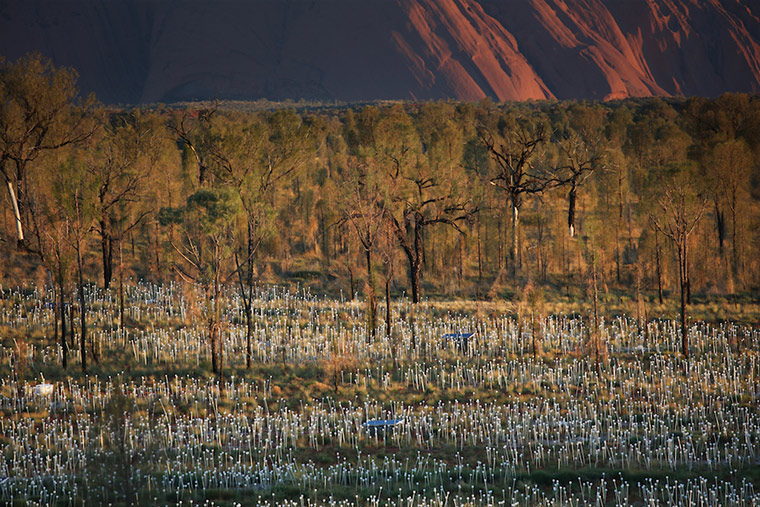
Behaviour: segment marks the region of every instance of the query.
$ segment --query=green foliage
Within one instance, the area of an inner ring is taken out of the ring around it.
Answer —
[[[34,54],[16,62],[0,64],[0,162],[9,189],[3,233],[10,238],[19,222],[27,238],[22,247],[37,253],[55,271],[58,257],[65,271],[76,220],[84,248],[84,277],[93,280],[114,250],[122,257],[124,276],[161,281],[180,276],[173,267],[206,261],[217,245],[226,263],[241,262],[244,286],[258,279],[287,283],[294,273],[308,274],[305,284],[333,294],[369,290],[375,284],[364,276],[366,248],[347,216],[363,215],[378,238],[369,264],[387,275],[393,296],[409,290],[400,265],[412,259],[425,293],[433,297],[480,297],[519,294],[527,284],[537,284],[555,296],[581,293],[589,256],[577,237],[592,237],[603,293],[630,290],[637,270],[644,266],[641,289],[650,298],[659,283],[667,293],[674,288],[675,254],[669,244],[653,245],[650,216],[657,213],[666,187],[683,188],[689,201],[708,200],[704,217],[690,238],[691,290],[702,295],[752,295],[760,283],[759,238],[755,225],[760,215],[760,99],[746,94],[727,94],[715,99],[635,99],[611,102],[461,103],[384,103],[347,107],[232,110],[229,104],[193,104],[184,109],[94,110],[90,101],[76,98],[76,74]],[[31,262],[10,264],[1,274],[31,281]],[[522,168],[513,174],[501,167],[496,152]],[[19,220],[13,221],[13,192],[19,204]],[[13,241],[0,245],[5,255],[13,249]],[[732,283],[717,284],[728,272]],[[493,151],[483,143],[490,135]]]
[[[96,199],[98,182],[87,169],[83,162],[76,158],[72,157],[66,159],[60,164],[52,186],[53,190],[52,194],[54,198],[54,209],[70,220],[81,222],[85,230],[96,216],[97,208]]]
[[[240,208],[238,199],[228,188],[214,189],[205,188],[197,191],[188,197],[186,206],[183,211],[186,220],[190,220],[200,224],[201,230],[205,233],[213,235],[219,234],[229,225]]]

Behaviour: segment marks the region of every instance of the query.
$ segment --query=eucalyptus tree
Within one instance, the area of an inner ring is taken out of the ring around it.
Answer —
[[[704,212],[706,201],[704,194],[695,182],[694,172],[691,164],[683,164],[679,166],[670,166],[668,178],[660,184],[657,201],[658,210],[652,213],[651,217],[655,228],[669,239],[675,248],[679,269],[681,332],[682,340],[682,352],[685,358],[689,356],[688,341],[687,314],[687,303],[689,287],[689,244],[690,238]]]
[[[461,135],[452,119],[441,127],[440,137],[429,137],[425,146],[421,143],[426,133],[416,131],[409,115],[401,107],[394,107],[384,112],[376,127],[379,146],[387,161],[386,169],[391,202],[387,207],[386,216],[407,259],[413,302],[420,303],[420,283],[424,257],[425,232],[435,225],[446,225],[463,234],[462,224],[473,217],[478,207],[469,194],[469,183],[461,165],[462,149]]]
[[[378,236],[377,247],[381,261],[385,294],[385,302],[386,338],[392,347],[392,352],[394,360],[394,365],[396,362],[396,340],[392,339],[391,287],[395,275],[397,250],[395,243],[394,231],[387,220],[383,220]]]
[[[606,140],[609,145],[607,164],[609,172],[615,175],[616,191],[618,199],[618,222],[615,233],[616,250],[617,278],[620,282],[620,235],[623,230],[623,224],[626,217],[628,222],[628,235],[629,247],[633,242],[631,220],[630,191],[630,164],[623,151],[628,129],[632,123],[633,117],[627,106],[622,105],[613,109],[607,116],[604,127]]]
[[[77,145],[91,136],[96,124],[90,114],[94,103],[94,97],[78,100],[77,75],[74,70],[66,68],[56,69],[50,60],[36,53],[31,53],[11,63],[0,58],[0,171],[5,181],[14,218],[17,243],[20,248],[33,248],[29,236],[30,227],[37,236],[37,248],[40,255],[39,231],[34,226],[35,207],[29,186],[28,172],[41,155],[71,145]]]
[[[282,184],[296,173],[308,159],[310,143],[313,139],[311,126],[299,115],[290,109],[255,115],[224,115],[214,110],[201,111],[192,122],[186,114],[169,127],[194,155],[198,170],[198,184],[200,189],[222,187],[235,194],[236,210],[243,224],[243,232],[229,237],[234,246],[230,252],[230,260],[234,265],[246,316],[246,365],[251,366],[251,337],[253,330],[253,294],[256,269],[255,258],[262,242],[272,233],[276,214],[276,194]]]
[[[76,261],[78,302],[80,314],[80,350],[82,371],[87,372],[87,333],[86,316],[87,312],[84,288],[85,283],[84,276],[85,257],[88,253],[87,243],[98,215],[97,196],[97,183],[81,158],[81,154],[74,154],[65,159],[54,174],[52,201],[49,206],[50,212],[59,214],[62,220],[56,226],[56,243],[65,238],[75,253]],[[59,245],[60,250],[54,254],[59,257],[58,270],[65,270],[65,253]],[[92,356],[97,362],[99,351],[93,341],[91,349]]]
[[[651,208],[660,209],[659,199],[667,179],[662,177],[674,174],[674,168],[688,159],[688,154],[693,141],[690,135],[681,128],[677,111],[660,97],[646,102],[637,109],[634,115],[634,121],[628,126],[626,141],[622,147],[626,162],[628,162],[631,177],[629,184],[638,195],[638,212],[642,219],[650,224],[654,230],[654,257],[659,299],[663,300],[663,280],[667,271],[667,265],[663,261],[663,249],[660,241],[662,232],[653,222]],[[632,244],[632,228],[630,216],[628,222],[628,241]],[[687,302],[690,300],[690,284],[687,272],[686,285]]]
[[[597,171],[605,168],[605,149],[602,130],[603,112],[598,108],[576,105],[568,113],[568,123],[556,131],[554,137],[559,153],[556,167],[552,170],[560,179],[562,185],[568,189],[568,209],[567,220],[569,237],[574,237],[576,233],[576,213],[577,193],[580,186]]]
[[[277,212],[277,194],[281,187],[303,167],[313,150],[311,143],[315,137],[310,124],[292,110],[280,110],[244,120],[233,127],[234,131],[223,134],[217,150],[213,152],[213,169],[216,177],[230,185],[236,191],[240,204],[244,223],[242,239],[234,254],[238,282],[246,318],[246,366],[251,367],[251,338],[253,330],[253,295],[256,272],[256,257],[263,241],[273,234]]]
[[[733,276],[739,275],[741,266],[740,259],[741,244],[739,240],[739,219],[742,215],[743,197],[747,192],[752,170],[754,163],[753,154],[745,141],[741,139],[735,139],[716,144],[710,152],[707,161],[708,176],[713,185],[716,202],[716,213],[719,217],[722,213],[718,208],[718,201],[725,203],[730,213],[731,219],[731,263]],[[723,252],[723,234],[720,234],[720,245],[721,255]],[[722,227],[719,220],[719,232]]]
[[[67,340],[66,288],[70,274],[71,265],[73,261],[73,250],[70,243],[72,230],[71,220],[62,211],[60,189],[48,185],[42,197],[40,206],[41,238],[45,253],[44,262],[52,276],[54,295],[53,312],[54,340],[60,344],[62,366],[65,370],[68,365],[69,344]]]
[[[343,137],[346,141],[347,151],[344,170],[340,177],[342,189],[340,207],[342,216],[338,223],[349,223],[354,230],[361,246],[366,261],[367,277],[365,293],[367,297],[367,323],[370,336],[375,337],[376,331],[377,299],[372,257],[380,235],[385,230],[387,209],[390,203],[389,182],[387,175],[387,167],[393,161],[398,161],[397,154],[404,155],[409,148],[402,144],[394,146],[394,141],[384,129],[388,126],[381,121],[381,111],[375,107],[365,107],[356,116],[350,110],[345,117]]]
[[[251,368],[252,300],[254,269],[254,255],[269,229],[273,215],[272,208],[260,200],[258,191],[265,181],[258,178],[260,174],[260,157],[266,138],[266,125],[254,115],[246,119],[222,116],[215,109],[200,112],[191,123],[186,112],[170,128],[178,137],[192,155],[198,168],[198,183],[199,188],[219,184],[226,185],[228,190],[234,193],[239,204],[238,211],[244,211],[246,218],[242,261],[233,224],[233,217],[229,217],[229,244],[235,245],[230,252],[230,261],[235,263],[237,278],[243,300],[247,325],[246,365]],[[215,343],[217,333],[214,322],[210,322],[209,331],[212,341],[212,354],[213,370],[217,371],[216,348]],[[214,319],[217,308],[211,308],[210,319]],[[194,270],[199,271],[197,264]]]
[[[185,205],[177,208],[162,208],[159,219],[163,225],[174,223],[181,227],[183,235],[180,241],[170,243],[183,262],[176,263],[174,268],[179,277],[186,282],[199,285],[203,289],[206,321],[212,362],[212,369],[222,380],[224,363],[223,350],[223,338],[220,325],[221,315],[221,299],[224,287],[239,270],[231,268],[234,255],[234,220],[239,211],[240,203],[238,196],[229,188],[201,188],[187,198]]]
[[[512,279],[517,276],[519,259],[520,209],[526,196],[531,195],[538,195],[561,182],[555,175],[541,170],[535,163],[537,151],[550,137],[546,123],[542,118],[521,116],[513,111],[500,116],[496,122],[482,123],[478,126],[478,135],[481,142],[489,152],[494,163],[492,173],[488,176],[489,184],[504,192],[511,217],[511,245],[508,262]]]
[[[213,163],[214,155],[214,145],[215,137],[212,131],[214,120],[218,118],[217,111],[219,107],[215,103],[212,107],[191,111],[187,110],[174,113],[167,123],[167,127],[171,135],[175,137],[178,143],[185,151],[185,155],[190,157],[195,164],[196,174],[190,178],[190,184],[192,188],[203,187],[210,183],[209,165]]]
[[[367,316],[368,335],[374,338],[376,334],[376,325],[377,303],[375,276],[373,268],[373,254],[376,243],[385,223],[386,207],[388,199],[384,186],[385,182],[381,168],[377,167],[376,162],[372,156],[365,156],[359,155],[350,158],[349,167],[345,169],[343,176],[343,192],[340,197],[341,221],[349,223],[353,228],[364,252],[367,272],[366,290],[368,311]]]
[[[161,152],[166,147],[162,145],[163,129],[157,117],[137,110],[132,110],[114,114],[106,121],[102,130],[92,141],[92,147],[87,151],[86,164],[98,186],[98,210],[97,231],[100,237],[104,287],[109,288],[113,275],[114,243],[121,251],[121,241],[124,235],[139,225],[150,212],[143,210],[137,211],[151,172],[155,167]]]
[[[592,301],[591,313],[589,316],[589,324],[587,328],[589,333],[588,348],[593,352],[597,373],[600,368],[600,357],[605,347],[601,340],[600,317],[598,287],[601,275],[599,267],[599,253],[600,247],[599,240],[601,239],[603,228],[601,223],[597,219],[592,219],[584,232],[581,248],[586,259],[587,267],[586,280]]]

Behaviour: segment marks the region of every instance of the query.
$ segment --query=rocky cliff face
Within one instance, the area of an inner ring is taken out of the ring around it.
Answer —
[[[760,92],[760,5],[754,0],[181,0],[7,0],[0,3],[0,53],[11,59],[33,49],[52,57],[57,64],[78,68],[83,91],[94,91],[103,102],[167,102],[192,99],[309,99],[355,101],[379,99],[478,99],[488,96],[498,100],[573,98],[607,99],[654,95],[716,95],[726,91]]]

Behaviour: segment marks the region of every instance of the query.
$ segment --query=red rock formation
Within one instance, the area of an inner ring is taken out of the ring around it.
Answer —
[[[757,16],[739,0],[630,0],[615,2],[603,2],[599,0],[530,0],[529,5],[516,1],[481,0],[485,9],[515,35],[526,57],[557,97],[619,98],[629,96],[694,94],[715,95],[727,90],[746,91],[760,91],[760,74],[757,70],[760,63],[760,29]]]
[[[411,66],[425,78],[420,84],[431,89],[442,81],[459,99],[472,100],[490,96],[503,100],[554,98],[552,94],[521,53],[516,40],[503,26],[484,12],[482,7],[474,0],[411,0],[398,2],[409,18],[405,35],[393,32],[400,51],[409,61]]]
[[[383,99],[478,99],[487,96],[500,100],[571,98],[607,99],[653,95],[717,95],[725,91],[760,92],[760,4],[755,0],[378,0],[363,2],[355,0],[227,0],[218,3],[205,0],[111,0],[102,3],[89,0],[8,0],[0,3],[0,53],[11,59],[33,49],[80,70],[82,90],[95,92],[106,102],[150,102],[207,98],[332,99],[348,101]]]

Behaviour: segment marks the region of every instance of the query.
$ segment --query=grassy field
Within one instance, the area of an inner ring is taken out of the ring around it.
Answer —
[[[566,301],[537,305],[465,301],[424,303],[414,309],[405,299],[392,303],[392,326],[387,330],[383,305],[375,337],[367,332],[363,303],[320,298],[303,291],[261,287],[254,302],[253,367],[245,368],[246,340],[242,304],[233,290],[225,294],[222,331],[225,366],[222,379],[212,373],[202,297],[191,288],[139,284],[128,286],[125,327],[120,330],[117,294],[94,289],[87,293],[90,349],[99,357],[82,375],[75,341],[68,370],[60,367],[60,349],[53,340],[52,294],[5,289],[0,300],[0,502],[19,504],[69,504],[384,505],[715,505],[757,505],[760,501],[760,337],[757,304],[695,301],[689,360],[680,357],[680,335],[673,303],[647,306],[642,314],[630,300],[607,298],[598,332],[591,326],[588,305]],[[394,430],[370,432],[361,424],[376,419],[402,419]],[[476,333],[466,341],[449,334]]]

